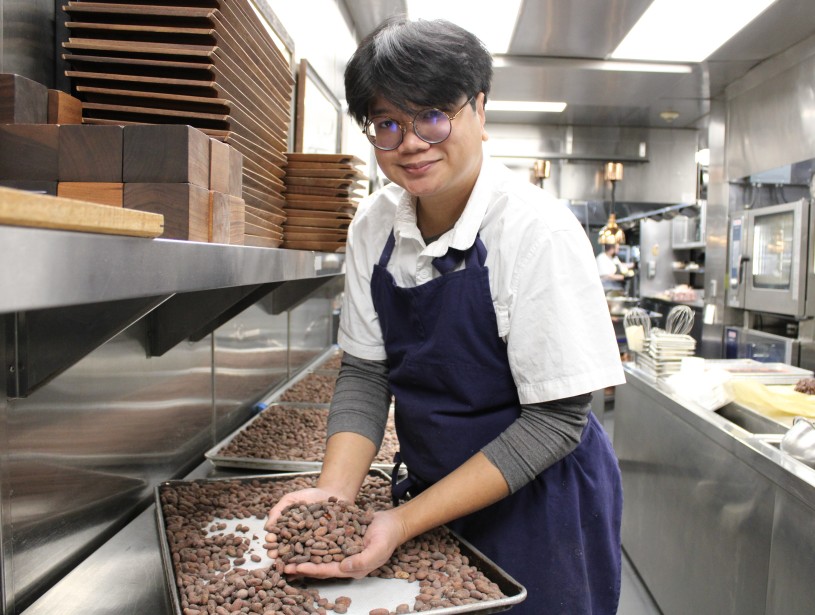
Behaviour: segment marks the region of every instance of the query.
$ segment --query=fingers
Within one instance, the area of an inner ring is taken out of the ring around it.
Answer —
[[[339,563],[318,564],[306,563],[294,565],[287,565],[284,571],[289,574],[292,568],[292,573],[313,578],[325,579],[330,578],[351,577],[352,575],[342,571]]]
[[[372,570],[379,566],[371,566],[367,561],[366,553],[364,551],[359,554],[348,557],[338,564],[339,571],[342,576],[352,578],[363,578]]]

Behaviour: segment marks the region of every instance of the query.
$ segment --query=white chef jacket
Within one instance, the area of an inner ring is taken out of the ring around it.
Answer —
[[[613,275],[617,273],[624,273],[625,269],[618,256],[610,257],[603,249],[595,258],[598,272],[601,277]]]
[[[587,393],[625,382],[613,328],[588,237],[570,210],[545,194],[541,189],[517,176],[485,153],[482,168],[465,209],[453,228],[426,247],[416,224],[415,198],[393,183],[364,198],[350,227],[346,251],[346,281],[337,342],[344,351],[363,359],[384,361],[387,357],[381,330],[371,297],[371,275],[392,229],[395,236],[395,246],[387,268],[400,287],[415,287],[441,275],[432,265],[433,258],[444,255],[450,246],[463,251],[472,246],[478,233],[488,252],[486,263],[499,334],[507,345],[509,363],[522,405],[543,402]]]

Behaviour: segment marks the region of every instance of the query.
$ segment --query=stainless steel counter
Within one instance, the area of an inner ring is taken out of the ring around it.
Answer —
[[[631,365],[626,366],[627,383],[616,388],[614,445],[620,461],[624,487],[623,542],[630,557],[664,614],[737,615],[767,614],[810,615],[815,609],[815,589],[811,581],[815,572],[815,470],[781,452],[763,436],[752,432],[724,417],[729,412],[712,412],[671,395],[662,382],[652,383]]]
[[[0,314],[14,312],[222,288],[244,286],[339,274],[344,268],[344,255],[306,251],[246,247],[172,240],[150,239],[16,227],[0,226],[0,252],[3,262],[0,272]]]

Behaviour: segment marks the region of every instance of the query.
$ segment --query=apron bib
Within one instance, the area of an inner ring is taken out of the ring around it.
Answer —
[[[432,263],[443,275],[415,288],[399,288],[386,268],[396,241],[392,231],[372,275],[371,294],[380,322],[389,363],[389,382],[396,401],[395,423],[400,444],[399,460],[408,467],[408,477],[393,486],[395,500],[409,493],[414,496],[450,473],[504,431],[520,414],[520,405],[504,342],[499,338],[485,262],[487,251],[479,237],[467,251],[451,249]],[[519,615],[612,615],[616,613],[620,587],[620,527],[622,503],[619,468],[610,441],[592,413],[579,445],[570,455],[551,466],[517,492],[484,509],[447,524],[528,589],[528,598],[511,610]],[[466,267],[454,270],[463,259]]]

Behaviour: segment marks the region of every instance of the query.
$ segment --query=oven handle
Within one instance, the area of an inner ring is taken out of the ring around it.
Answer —
[[[743,283],[743,278],[744,264],[751,261],[751,257],[746,255],[741,255],[739,260],[738,277],[738,282],[740,287]]]

